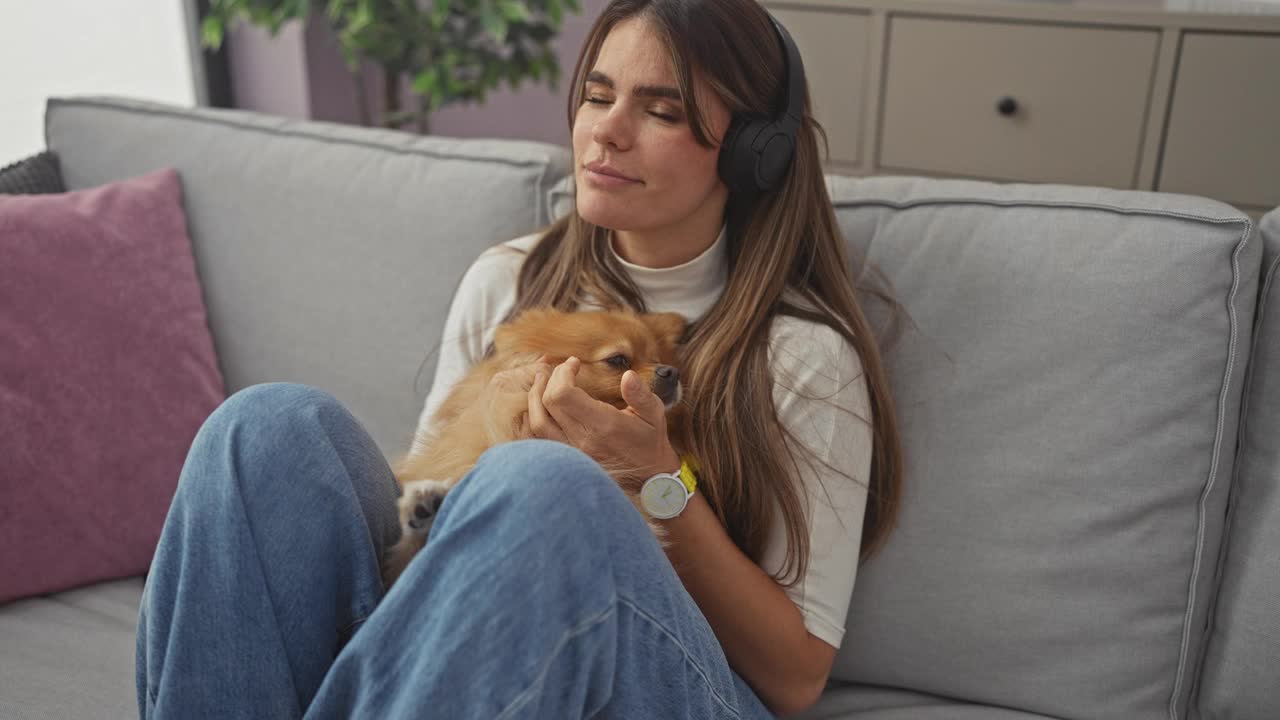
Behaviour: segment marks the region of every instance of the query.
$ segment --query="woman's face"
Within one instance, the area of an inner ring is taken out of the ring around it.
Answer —
[[[577,210],[587,222],[616,230],[639,232],[686,226],[706,226],[713,217],[717,229],[729,191],[717,175],[718,147],[707,148],[697,143],[688,123],[664,45],[643,18],[636,17],[619,22],[609,32],[585,81],[583,100],[573,125]],[[708,131],[715,140],[722,138],[731,118],[727,107],[699,81],[696,97],[709,124]]]

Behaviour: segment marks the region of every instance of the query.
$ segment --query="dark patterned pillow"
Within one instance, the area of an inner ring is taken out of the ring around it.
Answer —
[[[0,194],[50,194],[66,192],[57,156],[52,151],[44,151],[0,169]]]

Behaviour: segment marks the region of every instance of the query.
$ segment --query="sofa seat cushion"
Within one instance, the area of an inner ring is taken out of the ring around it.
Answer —
[[[9,720],[91,720],[138,717],[134,678],[135,632],[143,586],[142,576],[85,586],[53,595],[32,597],[0,606],[0,717]]]
[[[819,701],[809,709],[793,717],[797,720],[1052,720],[1046,716],[1002,708],[964,702],[901,689],[834,682],[829,684]]]

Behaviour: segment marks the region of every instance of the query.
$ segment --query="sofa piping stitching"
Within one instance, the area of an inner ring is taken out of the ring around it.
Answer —
[[[1232,255],[1233,283],[1227,298],[1227,306],[1230,323],[1229,343],[1224,376],[1219,398],[1214,446],[1209,475],[1198,503],[1198,510],[1196,542],[1188,588],[1187,605],[1185,610],[1178,666],[1175,672],[1174,684],[1169,703],[1169,714],[1172,720],[1178,720],[1178,702],[1187,665],[1192,621],[1195,610],[1196,588],[1201,572],[1201,563],[1204,549],[1206,504],[1216,482],[1221,456],[1227,397],[1230,390],[1233,365],[1235,361],[1239,330],[1235,302],[1240,282],[1239,256],[1248,244],[1252,225],[1250,221],[1246,221],[1241,239]]]
[[[546,182],[549,169],[549,164],[543,166],[540,170],[535,182],[533,203],[534,223],[535,227],[544,227],[543,219],[544,205],[548,199],[550,186]],[[550,214],[548,211],[546,224],[550,223]]]
[[[969,205],[1007,207],[1040,207],[1106,211],[1126,215],[1144,215],[1201,221],[1213,224],[1245,223],[1247,229],[1251,222],[1247,217],[1214,217],[1155,208],[1128,208],[1098,203],[1087,203],[1074,201],[1064,202],[1045,200],[1012,200],[1008,201],[980,198],[949,198],[928,197],[904,202],[870,199],[833,201],[833,208],[850,208],[878,206],[901,210],[934,205]],[[548,191],[548,195],[573,197],[574,191],[553,187]],[[549,203],[553,208],[559,197]]]
[[[439,159],[487,162],[515,167],[541,167],[544,172],[550,163],[548,159],[520,161],[496,157],[491,158],[460,155],[418,148],[397,148],[382,144],[343,138],[334,138],[309,132],[298,127],[262,127],[223,118],[150,107],[130,107],[86,99],[68,99],[52,98],[48,100],[48,106],[87,106],[127,114],[175,117],[196,122],[273,135],[304,138],[332,145],[358,146],[399,155],[415,155]],[[48,148],[48,130],[51,112],[45,114],[45,143]],[[320,122],[316,121],[297,121],[302,122]]]
[[[1192,220],[1198,220],[1214,224],[1244,223],[1247,229],[1252,223],[1247,217],[1213,217],[1154,208],[1128,208],[1098,203],[1064,202],[1045,200],[1023,200],[1005,201],[981,198],[922,198],[905,202],[887,200],[850,200],[832,201],[835,208],[849,208],[865,206],[879,206],[902,210],[931,205],[983,205],[1003,207],[1040,207],[1085,209],[1105,211],[1128,215],[1150,215]]]

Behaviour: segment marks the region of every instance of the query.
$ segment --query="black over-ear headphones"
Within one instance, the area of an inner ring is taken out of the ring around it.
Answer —
[[[803,105],[804,71],[800,53],[786,29],[770,14],[770,19],[782,44],[786,60],[785,85],[781,94],[785,104],[781,112],[772,117],[753,115],[738,115],[733,118],[723,140],[718,159],[718,173],[732,193],[756,194],[776,189],[781,182],[795,154],[796,138],[802,123]]]

